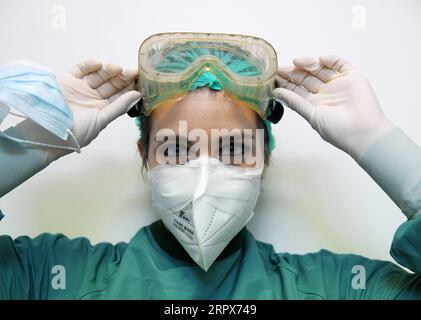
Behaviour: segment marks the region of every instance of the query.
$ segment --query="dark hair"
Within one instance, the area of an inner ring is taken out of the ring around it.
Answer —
[[[148,160],[149,144],[151,124],[150,117],[146,117],[146,116],[142,114],[136,120],[138,123],[141,135],[137,142],[137,146],[143,161],[142,162],[142,174],[147,170],[146,164]],[[269,166],[270,153],[269,150],[269,134],[266,126],[263,120],[256,114],[258,121],[258,129],[264,129],[264,158],[265,166]]]

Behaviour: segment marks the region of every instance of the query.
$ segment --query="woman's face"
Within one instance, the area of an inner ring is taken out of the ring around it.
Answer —
[[[186,97],[170,107],[162,107],[153,112],[150,119],[151,123],[148,155],[149,169],[165,162],[181,164],[205,154],[228,164],[244,167],[259,167],[263,161],[264,153],[264,129],[255,112],[249,108],[237,105],[224,96],[224,91],[216,91],[205,87],[189,93]]]

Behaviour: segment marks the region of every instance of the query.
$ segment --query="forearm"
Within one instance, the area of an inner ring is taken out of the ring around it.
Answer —
[[[48,151],[41,149],[19,144],[18,142],[12,141],[6,138],[0,137],[0,198],[15,188],[46,167],[50,162]],[[19,137],[17,130],[13,127],[6,130],[5,133],[14,137]]]
[[[421,148],[416,144],[398,127],[394,127],[377,140],[373,144],[358,161],[359,164],[388,195],[410,220],[421,213]]]
[[[406,267],[417,274],[421,274],[421,148],[416,144],[400,129],[395,127],[387,132],[381,137],[369,148],[358,162],[361,166],[376,182],[388,195],[409,219],[401,225],[396,232],[393,240],[390,252],[393,258],[401,265]],[[408,288],[403,290],[404,294],[411,294],[410,284]],[[413,280],[417,281],[418,277]]]

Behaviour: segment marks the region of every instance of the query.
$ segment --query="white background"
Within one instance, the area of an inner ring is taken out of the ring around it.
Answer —
[[[416,0],[394,1],[315,1],[243,0],[183,1],[143,0],[96,1],[0,0],[0,65],[19,59],[29,59],[51,67],[60,74],[81,60],[91,57],[133,68],[137,67],[137,50],[143,39],[154,33],[170,31],[199,31],[250,34],[265,38],[276,48],[280,64],[289,64],[294,57],[333,53],[343,56],[367,75],[387,116],[405,131],[416,143],[421,144],[420,116],[421,108],[419,99],[421,62],[421,2]],[[284,118],[274,129],[277,141],[272,163],[263,184],[262,196],[249,227],[257,239],[272,243],[277,251],[304,253],[324,248],[337,252],[353,252],[373,258],[391,259],[388,253],[394,230],[406,219],[387,196],[350,157],[324,142],[305,121],[292,111],[287,110]],[[149,193],[140,173],[141,162],[135,147],[138,132],[133,120],[125,115],[113,123],[79,155],[73,154],[57,161],[25,183],[0,199],[0,208],[6,216],[0,223],[0,233],[13,236],[24,235],[35,236],[42,232],[63,233],[70,237],[85,236],[95,243],[101,241],[127,241],[143,226],[157,219],[150,209]]]

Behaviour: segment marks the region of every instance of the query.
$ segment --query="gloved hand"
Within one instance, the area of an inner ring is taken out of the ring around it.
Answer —
[[[323,139],[347,153],[357,160],[362,156],[369,146],[387,131],[394,127],[382,111],[370,85],[364,76],[341,58],[333,56],[326,56],[318,59],[308,58],[295,59],[292,67],[282,67],[278,69],[277,84],[280,88],[276,88],[273,93],[276,100],[285,104],[305,118]]]
[[[71,130],[81,147],[88,145],[109,123],[125,113],[140,100],[141,96],[139,92],[133,90],[134,86],[134,81],[137,75],[137,70],[124,70],[120,67],[112,64],[104,64],[91,60],[87,60],[77,65],[68,73],[58,78],[58,83],[73,113],[73,125]]]

